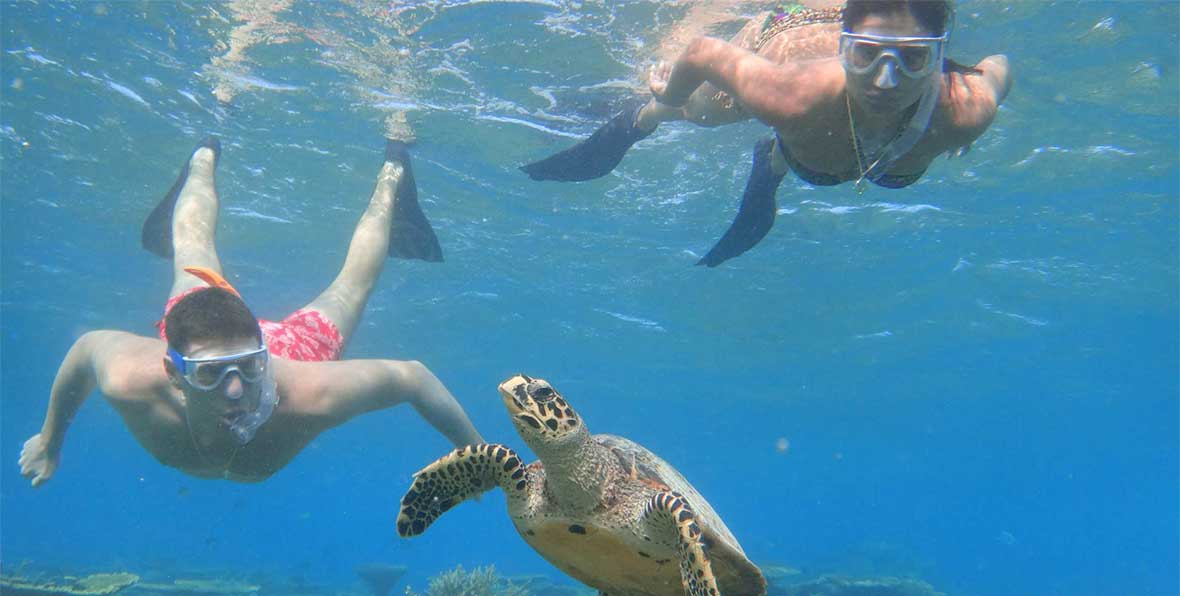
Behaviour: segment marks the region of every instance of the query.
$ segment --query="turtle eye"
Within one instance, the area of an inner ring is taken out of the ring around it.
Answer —
[[[538,384],[529,391],[530,395],[535,401],[542,402],[546,402],[552,400],[556,394],[552,388],[546,385],[542,385]]]

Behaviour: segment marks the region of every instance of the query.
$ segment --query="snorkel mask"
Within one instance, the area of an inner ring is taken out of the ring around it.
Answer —
[[[254,437],[257,431],[271,416],[278,402],[277,391],[277,385],[274,379],[273,367],[267,366],[261,383],[258,406],[253,411],[240,414],[230,423],[230,428],[239,444],[244,445],[250,442]]]
[[[264,377],[269,360],[269,355],[265,345],[261,345],[259,348],[236,354],[206,358],[187,358],[172,348],[168,348],[167,353],[179,373],[191,386],[204,391],[214,390],[221,384],[230,372],[236,372],[244,383],[253,384],[259,382]]]
[[[948,34],[936,37],[902,37],[852,33],[846,31],[841,33],[839,43],[839,53],[841,64],[848,72],[860,76],[875,71],[883,59],[890,59],[901,73],[912,79],[919,79],[929,75],[941,67]]]
[[[268,420],[277,404],[277,389],[267,347],[263,341],[258,348],[234,354],[205,358],[187,358],[171,347],[167,348],[167,355],[186,383],[199,390],[210,391],[217,389],[231,372],[236,372],[244,385],[259,386],[259,403],[252,411],[240,413],[230,422],[229,427],[238,442],[243,445],[252,440],[259,427]],[[240,298],[240,294],[218,273],[210,269],[198,267],[186,267],[185,271],[200,278],[210,285],[232,293]],[[226,397],[231,400],[241,400],[244,394]]]
[[[938,100],[942,83],[941,77],[933,75],[941,71],[946,43],[949,38],[949,32],[937,37],[907,36],[892,36],[869,34],[859,34],[845,31],[840,34],[839,49],[840,62],[847,72],[853,75],[862,76],[876,71],[883,60],[889,59],[903,75],[913,80],[929,79],[929,83],[923,91],[913,115],[894,138],[881,149],[875,162],[864,172],[864,176],[871,180],[888,170],[898,159],[912,149],[925,133]]]

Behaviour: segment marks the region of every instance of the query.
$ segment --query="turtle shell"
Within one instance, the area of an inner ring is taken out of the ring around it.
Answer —
[[[672,466],[644,447],[624,437],[606,434],[594,435],[595,441],[611,451],[619,460],[625,469],[634,469],[636,480],[658,490],[667,489],[682,495],[692,507],[702,531],[702,539],[709,555],[720,592],[726,596],[757,595],[766,594],[766,582],[759,569],[749,560],[736,538],[704,497]]]

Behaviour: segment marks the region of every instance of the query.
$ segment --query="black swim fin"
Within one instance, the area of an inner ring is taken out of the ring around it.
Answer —
[[[729,259],[739,256],[757,244],[769,231],[773,225],[777,209],[775,198],[777,188],[785,174],[775,174],[771,166],[772,153],[776,140],[772,137],[757,142],[754,149],[752,170],[745,189],[737,216],[724,235],[716,244],[697,264],[714,267]]]
[[[418,201],[416,183],[412,172],[407,144],[401,141],[387,140],[385,161],[401,164],[403,172],[397,187],[391,225],[391,233],[388,252],[390,256],[406,259],[419,259],[431,262],[443,262],[442,251],[434,231],[421,209]]]
[[[147,250],[159,256],[170,259],[173,257],[172,226],[173,212],[178,196],[187,180],[191,156],[186,160],[174,184],[145,220],[141,233],[141,245]],[[208,136],[201,140],[193,152],[203,147],[211,149],[214,153],[215,167],[220,155],[221,148],[219,139],[214,136]]]
[[[589,137],[570,148],[542,160],[519,167],[534,180],[583,181],[604,176],[615,168],[632,145],[650,135],[652,131],[643,131],[635,125],[639,111],[648,102],[644,100],[636,106],[630,106],[618,114]]]

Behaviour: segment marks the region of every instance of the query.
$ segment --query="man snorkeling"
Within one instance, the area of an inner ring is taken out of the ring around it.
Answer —
[[[257,320],[235,289],[223,278],[214,243],[219,201],[214,185],[214,172],[221,148],[216,138],[206,138],[192,154],[172,188],[145,223],[142,243],[152,252],[173,258],[174,280],[158,339],[109,329],[87,332],[74,343],[57,372],[42,429],[25,442],[19,460],[21,472],[36,488],[51,478],[57,469],[68,426],[86,398],[98,388],[142,446],[164,464],[198,477],[260,482],[280,470],[322,432],[365,413],[407,403],[456,446],[483,442],[459,403],[427,368],[417,361],[373,360],[338,360],[355,327],[388,255],[441,262],[439,243],[418,204],[408,151],[403,143],[390,141],[369,205],[357,225],[341,271],[329,287],[308,305],[279,322]]]

